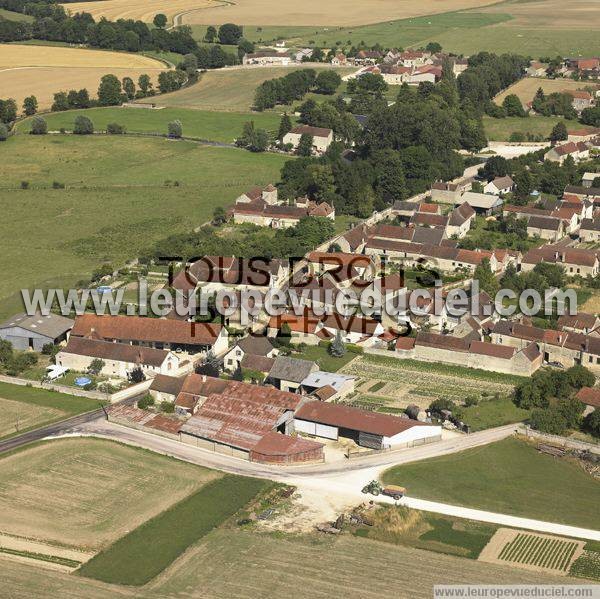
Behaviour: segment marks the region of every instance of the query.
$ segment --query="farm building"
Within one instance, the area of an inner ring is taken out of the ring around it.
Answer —
[[[313,394],[321,389],[328,387],[333,388],[334,394],[328,393],[328,399],[337,398],[341,398],[354,391],[355,385],[355,377],[347,375],[322,371],[313,371],[301,382],[301,391],[308,394]]]
[[[295,430],[301,432],[319,437],[336,440],[340,437],[352,438],[358,445],[375,449],[382,449],[403,446],[407,447],[436,441],[441,439],[441,426],[425,424],[414,420],[373,412],[366,411],[338,404],[334,404],[317,401],[312,401],[301,406],[296,413],[294,423]]]
[[[280,463],[303,462],[323,459],[322,445],[313,441],[293,438],[285,435],[294,431],[294,413],[304,400],[301,396],[267,387],[234,382],[220,392],[210,394],[197,411],[181,428],[181,440],[189,444],[243,459]]]
[[[126,379],[129,373],[137,367],[141,368],[145,375],[150,378],[160,374],[178,375],[191,366],[189,362],[183,363],[175,353],[169,351],[86,338],[71,337],[65,348],[56,355],[56,364],[77,372],[85,372],[96,358],[103,361],[102,374]]]
[[[219,324],[193,323],[171,319],[164,319],[130,316],[117,316],[86,314],[76,317],[72,332],[73,337],[88,337],[106,341],[153,348],[163,350],[179,349],[191,353],[204,353],[211,350],[216,354],[220,354],[228,348],[228,336],[227,329]]]
[[[68,333],[72,329],[74,321],[59,315],[51,314],[46,316],[39,314],[31,316],[24,313],[15,315],[0,325],[0,339],[9,341],[15,350],[28,350],[41,351],[45,344],[57,344],[67,339]]]
[[[296,392],[309,374],[318,370],[318,366],[315,362],[282,356],[277,356],[268,376],[268,382],[272,384],[277,388],[283,391]]]
[[[307,135],[312,137],[313,143],[313,151],[320,154],[325,152],[333,141],[333,130],[326,128],[314,127],[306,125],[300,125],[291,129],[283,138],[283,144],[291,144],[295,150],[298,146],[302,135]]]

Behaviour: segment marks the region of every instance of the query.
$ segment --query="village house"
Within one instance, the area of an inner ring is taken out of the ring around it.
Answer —
[[[102,360],[101,375],[126,379],[133,370],[139,367],[147,378],[151,378],[159,374],[176,376],[191,371],[191,362],[182,359],[176,354],[170,351],[88,338],[71,336],[67,344],[56,356],[56,364],[71,371],[86,372],[94,360]]]
[[[273,366],[269,373],[266,381],[280,390],[295,393],[299,390],[303,380],[311,373],[319,370],[318,366],[315,362],[284,356],[277,356]]]
[[[583,277],[590,276],[595,277],[599,271],[599,260],[597,251],[549,245],[545,245],[538,248],[534,248],[525,253],[521,260],[521,270],[524,272],[532,271],[536,264],[543,262],[559,265],[563,267],[567,276],[574,276],[579,275]]]
[[[447,204],[455,204],[460,203],[460,198],[463,193],[471,190],[473,179],[469,177],[453,182],[444,182],[442,181],[434,182],[431,187],[431,197],[432,201]]]
[[[586,406],[582,415],[584,417],[594,410],[600,409],[600,389],[596,387],[584,387],[579,390],[575,396],[575,398]]]
[[[561,92],[568,95],[572,96],[572,105],[575,110],[579,113],[584,109],[594,106],[595,103],[594,98],[590,93],[584,90],[570,90],[568,89]]]
[[[561,219],[548,216],[539,216],[531,215],[527,217],[527,235],[530,237],[538,237],[553,242],[559,241],[565,234],[562,220]]]
[[[470,340],[466,337],[461,338],[453,336],[426,332],[419,332],[415,338],[399,338],[396,345],[396,353],[402,357],[424,361],[448,363],[471,368],[481,368],[485,363],[485,369],[491,371],[522,376],[529,376],[542,365],[542,357],[535,343],[530,343],[521,349],[477,340]]]
[[[547,64],[532,60],[529,66],[526,71],[526,72],[529,77],[545,77],[548,66]]]
[[[567,157],[570,156],[577,162],[581,160],[589,158],[589,148],[585,142],[568,142],[564,144],[555,146],[546,152],[544,156],[544,160],[555,162],[562,164]]]
[[[596,179],[600,179],[600,172],[585,172],[582,176],[582,186],[588,188],[589,188],[593,187],[593,183]]]
[[[24,312],[13,316],[4,322],[0,324],[0,339],[10,342],[14,350],[32,350],[40,353],[44,346],[50,344],[56,345],[65,341],[74,324],[74,320],[55,314],[42,315],[40,312],[30,316]]]
[[[147,347],[162,350],[182,351],[191,354],[205,354],[211,350],[216,356],[221,354],[228,348],[228,334],[227,329],[219,324],[214,324],[191,322],[169,319],[129,316],[98,315],[87,313],[77,317],[70,336],[92,339],[141,347]]]
[[[223,365],[225,370],[232,372],[236,370],[242,363],[246,356],[259,356],[269,358],[275,358],[279,353],[279,349],[275,347],[267,337],[263,335],[250,334],[250,335],[239,340],[223,357]]]
[[[597,218],[590,219],[583,219],[579,228],[579,240],[582,242],[596,242],[600,240],[600,218]]]
[[[378,337],[384,334],[385,329],[381,322],[373,319],[359,316],[355,314],[345,317],[337,313],[333,313],[324,316],[321,322],[323,328],[334,338],[339,334],[345,343],[364,345],[366,347],[371,347],[377,344]]]
[[[559,329],[569,331],[586,334],[586,335],[594,333],[597,337],[600,333],[597,329],[600,325],[600,320],[596,315],[582,312],[578,312],[577,314],[571,315],[566,314],[559,317],[557,323]]]
[[[338,53],[332,58],[331,62],[332,66],[339,67],[346,66],[348,61],[347,60],[346,56],[342,53]]]
[[[313,53],[313,49],[309,48],[303,48],[295,53],[294,58],[296,62],[305,62],[312,57]]]
[[[469,204],[474,209],[477,214],[485,216],[489,216],[501,209],[503,202],[503,200],[497,195],[489,193],[481,193],[469,191],[461,193],[454,204],[459,205],[465,202]]]
[[[265,226],[273,228],[286,228],[294,226],[304,217],[321,217],[335,220],[335,211],[334,207],[325,202],[318,203],[307,198],[296,198],[291,206],[287,201],[279,200],[277,188],[270,184],[263,189],[259,187],[251,189],[237,198],[235,206],[231,210],[234,222],[238,224],[248,223],[260,226]]]
[[[284,136],[282,141],[284,145],[290,144],[294,150],[297,148],[302,135],[307,135],[312,137],[313,148],[313,152],[317,154],[321,154],[327,151],[328,148],[333,141],[333,132],[331,129],[318,127],[314,127],[306,125],[300,125],[295,127],[294,127]]]
[[[364,65],[371,64],[373,65],[383,58],[383,54],[378,51],[360,50],[352,60],[356,65]]]
[[[245,54],[242,60],[242,65],[280,66],[288,66],[292,60],[288,53],[269,50],[262,50],[257,52]]]
[[[494,179],[485,185],[483,189],[484,193],[491,194],[500,195],[504,195],[509,193],[513,191],[514,186],[514,182],[510,176],[506,176],[502,177],[498,177]]]
[[[559,331],[548,329],[543,329],[513,321],[499,320],[494,326],[491,332],[492,342],[513,347],[521,350],[532,342],[536,343],[543,355],[544,362],[549,363],[557,362],[568,368],[579,364],[584,366],[596,373],[600,372],[600,337],[567,331]]]
[[[475,211],[466,201],[464,203],[456,207],[450,214],[446,228],[446,235],[451,238],[456,238],[460,239],[466,236],[471,227],[476,215]]]
[[[320,276],[327,272],[331,274],[336,280],[351,280],[358,277],[364,277],[368,274],[372,274],[376,270],[376,266],[372,258],[367,256],[350,253],[340,252],[311,252],[307,255],[308,269],[309,274],[313,275]]]

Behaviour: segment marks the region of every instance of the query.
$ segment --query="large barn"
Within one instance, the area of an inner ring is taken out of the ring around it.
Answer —
[[[433,425],[409,419],[373,412],[365,411],[347,406],[316,401],[311,401],[301,406],[297,411],[295,416],[294,425],[296,431],[319,437],[336,440],[340,437],[350,438],[355,441],[358,445],[375,449],[383,449],[404,446],[408,447],[435,441],[441,440],[441,426]]]

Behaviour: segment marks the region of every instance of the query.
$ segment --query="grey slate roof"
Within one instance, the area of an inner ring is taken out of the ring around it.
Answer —
[[[273,346],[267,337],[262,335],[252,335],[251,335],[239,340],[237,344],[246,354],[252,354],[261,356],[265,356],[274,349]]]
[[[0,325],[0,329],[7,328],[18,327],[54,339],[59,337],[73,328],[74,321],[61,315],[51,314],[44,316],[39,313],[33,316],[22,313],[13,316]]]
[[[278,380],[282,380],[300,383],[313,371],[318,370],[316,362],[282,356],[278,356],[275,360],[274,364],[269,373],[269,378]]]

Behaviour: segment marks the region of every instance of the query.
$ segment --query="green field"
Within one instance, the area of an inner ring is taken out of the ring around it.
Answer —
[[[2,438],[27,431],[78,414],[96,409],[101,405],[98,401],[31,387],[14,385],[0,382],[0,434]]]
[[[597,34],[597,21],[578,18],[577,7],[564,9],[568,14],[557,14],[557,6],[546,7],[543,0],[533,3],[529,10],[523,11],[521,0],[509,0],[492,6],[462,11],[456,11],[354,27],[266,27],[246,26],[244,34],[251,40],[269,42],[281,38],[286,40],[289,47],[318,46],[330,47],[338,43],[345,48],[363,42],[370,46],[378,43],[385,47],[423,47],[430,41],[440,42],[444,49],[455,53],[468,55],[484,50],[498,53],[511,52],[538,57],[542,55],[583,56],[592,56],[600,54],[600,38]],[[194,35],[203,36],[206,30],[206,25],[194,25]]]
[[[546,138],[550,135],[552,128],[559,122],[564,122],[568,131],[583,130],[589,130],[593,129],[584,125],[575,120],[572,121],[556,117],[532,116],[524,118],[514,117],[508,117],[501,119],[484,116],[483,121],[486,134],[488,139],[494,141],[508,141],[512,132],[518,132],[526,135],[530,133],[537,136],[540,135]]]
[[[23,14],[21,13],[15,12],[0,8],[0,20],[3,18],[7,20],[17,21],[32,22],[35,20],[32,16]]]
[[[203,146],[190,142],[178,142],[152,138],[116,137],[83,137],[69,136],[17,136],[0,147],[3,177],[0,186],[0,211],[4,215],[0,225],[0,238],[5,239],[0,288],[0,319],[22,309],[18,289],[68,286],[89,275],[94,268],[107,261],[118,265],[137,256],[139,252],[168,234],[189,231],[209,220],[215,207],[230,205],[240,193],[250,187],[279,181],[280,168],[288,157],[274,154],[254,154],[243,150]],[[53,180],[66,184],[67,189],[51,189]],[[30,190],[19,189],[22,180],[29,181]]]
[[[514,403],[510,397],[505,397],[498,399],[488,399],[482,400],[475,406],[466,407],[462,409],[463,421],[470,426],[472,432],[523,421],[529,417],[529,411],[518,407]]]
[[[399,484],[408,488],[408,493],[414,497],[500,513],[600,530],[600,512],[597,508],[600,500],[600,482],[594,479],[576,464],[540,453],[533,447],[513,437],[492,444],[446,456],[395,467],[383,474],[384,482]]]
[[[577,543],[573,541],[563,540],[524,533],[519,533],[515,539],[505,545],[498,555],[498,560],[529,565],[563,571],[567,571],[574,553],[577,547]]]
[[[203,74],[198,83],[186,88],[155,98],[149,98],[139,102],[144,103],[158,102],[162,106],[177,108],[189,108],[216,111],[248,112],[252,106],[256,89],[263,81],[283,76],[295,69],[308,68],[303,66],[296,67],[272,67],[241,69],[237,68],[209,71]],[[341,68],[336,70],[342,76],[355,70],[348,68]],[[279,113],[283,113],[287,108],[283,106],[277,106],[274,110]]]
[[[108,124],[117,123],[126,127],[127,132],[138,133],[157,133],[166,135],[168,123],[174,120],[181,120],[184,136],[225,143],[232,143],[241,133],[245,122],[254,121],[256,127],[265,129],[275,136],[278,130],[280,117],[272,112],[262,113],[252,113],[216,112],[188,109],[166,108],[158,110],[138,108],[109,107],[51,113],[44,115],[50,131],[59,131],[62,127],[67,131],[72,131],[76,116],[85,115],[91,119],[96,131],[105,131]],[[18,131],[22,133],[30,132],[31,118],[18,123]]]
[[[191,545],[196,542],[237,512],[268,485],[263,480],[227,475],[206,485],[199,491],[178,503],[159,515],[138,527],[83,565],[78,571],[79,575],[112,583],[130,585],[142,585],[148,582],[163,570]]]

